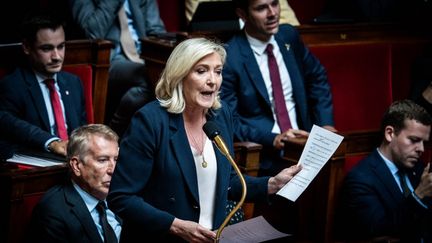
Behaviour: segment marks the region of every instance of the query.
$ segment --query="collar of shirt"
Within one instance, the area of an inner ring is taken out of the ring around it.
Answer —
[[[252,49],[256,54],[260,56],[264,54],[265,54],[265,50],[268,44],[272,44],[274,48],[273,50],[275,51],[279,51],[279,49],[276,41],[275,40],[274,36],[272,36],[268,42],[263,42],[247,34],[246,30],[245,32],[246,36],[249,43]]]
[[[72,182],[74,187],[79,194],[83,200],[85,204],[90,212],[95,209],[99,201],[99,200],[94,197],[85,191],[80,187],[73,181]]]
[[[396,165],[391,161],[384,156],[377,147],[377,150],[379,154],[384,161],[386,165],[389,169],[396,181],[398,181],[398,174],[397,176],[398,169]]]
[[[57,81],[57,76],[56,72],[53,76],[54,77],[47,77],[35,71],[35,75],[38,82],[38,83],[43,84],[45,83],[43,82],[47,79],[51,78],[55,80],[56,81]],[[55,82],[56,85],[57,82]]]

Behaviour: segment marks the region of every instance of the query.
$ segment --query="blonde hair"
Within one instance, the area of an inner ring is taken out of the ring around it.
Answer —
[[[164,70],[157,84],[155,92],[158,100],[161,106],[167,108],[167,112],[179,114],[183,112],[186,106],[183,93],[183,81],[197,62],[207,55],[214,53],[218,53],[221,58],[223,64],[225,63],[226,51],[222,45],[205,38],[192,38],[184,41],[177,45],[168,59]],[[217,109],[221,107],[219,95],[212,106],[213,109]]]

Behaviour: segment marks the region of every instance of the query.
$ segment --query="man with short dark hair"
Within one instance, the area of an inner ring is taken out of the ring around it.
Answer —
[[[78,76],[61,71],[65,55],[65,34],[62,22],[49,15],[37,15],[25,20],[22,26],[22,44],[23,50],[28,59],[28,65],[24,67],[17,67],[15,71],[3,78],[0,82],[0,159],[10,158],[17,149],[30,148],[40,150],[47,150],[60,155],[66,155],[66,150],[68,135],[75,128],[87,123],[82,83]]]
[[[432,174],[429,170],[430,164],[425,165],[420,159],[425,149],[425,142],[429,140],[432,122],[431,116],[420,106],[409,100],[395,101],[384,114],[381,124],[382,140],[380,146],[367,157],[359,162],[346,176],[342,189],[341,213],[343,219],[340,223],[347,238],[354,240],[364,240],[387,239],[397,239],[401,242],[431,242],[432,224]],[[391,242],[382,240],[381,242]]]
[[[227,58],[223,71],[223,80],[221,88],[221,98],[232,108],[237,127],[235,134],[235,138],[240,141],[252,141],[263,145],[261,155],[259,176],[272,175],[288,165],[283,158],[283,149],[289,137],[307,137],[313,123],[335,132],[333,117],[332,97],[325,69],[316,58],[302,42],[298,32],[294,27],[288,24],[279,25],[280,11],[280,4],[278,0],[234,0],[237,14],[244,23],[243,31],[230,39],[226,44]],[[294,216],[295,211],[287,212],[290,202],[277,197],[268,210],[279,223],[273,222],[275,226],[279,225],[286,231],[290,230],[285,218]],[[256,205],[255,211],[259,212],[260,205]]]

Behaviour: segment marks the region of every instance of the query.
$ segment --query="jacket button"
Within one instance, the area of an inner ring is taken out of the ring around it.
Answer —
[[[177,200],[173,197],[171,197],[170,199],[169,197],[169,201],[173,203]]]
[[[196,205],[193,205],[193,209],[198,209],[200,208]]]

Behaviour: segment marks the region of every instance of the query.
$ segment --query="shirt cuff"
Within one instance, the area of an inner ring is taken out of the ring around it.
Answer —
[[[49,144],[54,141],[58,141],[62,140],[58,137],[53,137],[46,141],[44,146],[46,151],[51,152],[49,148]]]

